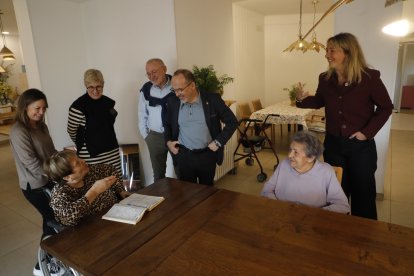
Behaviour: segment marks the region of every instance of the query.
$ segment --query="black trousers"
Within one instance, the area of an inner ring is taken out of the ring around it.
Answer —
[[[22,190],[23,194],[28,201],[36,208],[41,215],[43,220],[42,227],[43,228],[42,239],[46,236],[56,234],[53,228],[49,227],[47,224],[48,221],[54,220],[54,214],[52,209],[49,205],[49,201],[50,201],[48,197],[42,189],[43,188],[35,189],[31,189],[30,185],[28,182],[26,190]],[[51,183],[46,186],[50,189],[53,187]]]
[[[350,139],[346,137],[338,137],[326,134],[324,143],[325,149],[324,154],[324,161],[334,166],[339,166],[343,168],[342,188],[347,196],[351,198],[351,215],[373,219],[377,220],[376,199],[376,189],[375,172],[377,168],[377,156],[376,145],[374,139],[362,141],[355,139]]]
[[[184,148],[180,148],[177,156],[177,161],[179,173],[179,179],[185,181],[207,185],[214,185],[214,180],[216,165],[216,152],[207,149],[207,150],[200,152],[193,152],[189,150]]]

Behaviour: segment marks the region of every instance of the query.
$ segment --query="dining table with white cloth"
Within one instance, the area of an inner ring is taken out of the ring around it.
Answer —
[[[310,109],[298,108],[292,105],[290,100],[284,100],[268,106],[262,109],[256,111],[251,114],[250,119],[260,120],[268,124],[272,124],[271,138],[273,145],[275,141],[275,125],[281,125],[285,124],[292,125],[302,125],[304,130],[308,129],[306,118],[312,115],[318,109]],[[275,115],[277,116],[267,116],[271,114]]]

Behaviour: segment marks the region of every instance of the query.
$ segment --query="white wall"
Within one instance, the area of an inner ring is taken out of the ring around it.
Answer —
[[[13,0],[13,5],[16,17],[16,21],[18,28],[20,44],[21,52],[22,62],[25,66],[26,74],[30,87],[41,87],[41,84],[36,52],[34,44],[31,22],[30,21],[28,8],[26,0]]]
[[[202,67],[212,64],[219,75],[223,74],[227,74],[232,77],[235,77],[234,60],[233,29],[232,8],[232,0],[175,0],[175,20],[177,47],[178,67],[183,68],[190,69],[195,65]],[[223,99],[237,99],[237,92],[233,90],[234,84],[229,84],[224,87]],[[235,78],[235,82],[239,81]]]
[[[405,19],[409,21],[411,33],[406,36],[401,38],[401,42],[413,42],[414,40],[414,1],[410,0],[411,1],[406,1],[402,2],[403,7],[403,11],[402,18],[398,18],[400,17],[396,16],[395,20]],[[387,23],[391,23],[393,21],[391,21]]]
[[[247,9],[237,4],[233,4],[234,45],[235,61],[235,79],[237,80],[234,85],[234,88],[236,92],[235,98],[238,101],[250,101],[259,98],[264,105],[265,97],[265,72],[264,59],[265,55],[264,50],[264,15],[258,13]]]
[[[279,101],[288,100],[288,93],[282,88],[289,88],[293,84],[299,82],[306,83],[305,90],[314,93],[317,87],[319,74],[327,69],[327,62],[325,58],[325,50],[323,49],[318,53],[315,51],[303,53],[302,51],[282,52],[291,44],[298,39],[299,21],[299,14],[296,15],[270,16],[265,16],[265,57],[266,87],[266,96],[265,101],[267,106]],[[329,15],[316,29],[317,39],[322,44],[326,45],[326,41],[333,33],[333,16]],[[302,34],[305,34],[312,26],[313,14],[303,14],[302,19]],[[312,35],[310,34],[305,40],[311,41]],[[320,18],[322,14],[317,14],[315,18]]]
[[[352,32],[358,39],[364,52],[365,57],[368,63],[381,72],[381,77],[392,99],[394,98],[394,91],[397,67],[398,55],[398,39],[386,35],[381,32],[382,27],[401,15],[402,11],[402,2],[385,8],[383,1],[373,0],[366,0],[364,1],[354,1],[338,9],[335,15],[335,33],[344,32]],[[377,189],[377,193],[383,193],[384,189],[384,177],[386,161],[385,158],[388,150],[390,126],[390,119],[387,123],[375,137],[378,153],[378,168],[376,173]]]
[[[27,64],[26,68],[29,81],[29,87],[36,87],[43,91],[47,96],[49,105],[48,114],[48,122],[50,131],[56,147],[58,149],[71,144],[69,137],[66,131],[66,127],[68,111],[69,106],[80,93],[82,87],[79,75],[86,66],[86,59],[85,46],[82,23],[80,15],[81,5],[67,1],[39,0],[26,0],[30,18],[32,37],[24,37],[31,35],[25,32],[21,33],[24,62],[26,64],[26,58],[33,54],[29,52],[25,55],[25,41],[31,39],[34,44],[35,54],[37,60],[37,64]],[[33,82],[37,69],[40,83]],[[16,16],[19,23],[20,20],[19,13],[16,9]],[[18,23],[19,29],[19,33],[21,24]]]
[[[297,39],[299,15],[271,16],[265,16],[247,9],[237,4],[233,4],[234,30],[234,42],[236,79],[234,87],[236,92],[235,99],[239,101],[250,101],[255,98],[260,98],[264,106],[289,98],[287,92],[283,91],[283,87],[288,87],[299,81],[306,83],[306,89],[313,93],[317,88],[318,74],[326,70],[327,63],[324,57],[325,51],[304,53],[300,52],[283,52],[291,43]],[[333,16],[329,16],[316,28],[318,41],[325,43],[328,37],[333,35]],[[313,14],[303,14],[302,32],[308,31],[312,25]],[[317,14],[315,18],[319,18],[322,14]],[[307,40],[311,39],[310,35]]]
[[[138,143],[140,150],[140,157],[144,175],[141,179],[145,185],[153,184],[153,174],[147,146],[138,131],[138,122],[137,111],[139,91],[144,82],[148,81],[145,69],[145,64],[148,59],[155,57],[162,58],[167,66],[169,73],[173,73],[177,63],[174,19],[173,0],[157,0],[145,1],[125,0],[121,2],[109,0],[88,0],[82,7],[82,19],[84,23],[84,27],[87,62],[87,66],[98,68],[103,72],[105,79],[105,94],[117,101],[116,107],[118,114],[115,127],[119,144]],[[167,176],[173,176],[172,162],[169,163]],[[83,70],[79,72],[80,81],[83,77]],[[80,89],[79,94],[84,91]]]
[[[117,109],[119,113],[116,125],[116,132],[119,143],[135,143],[137,139],[137,109],[139,90],[144,82],[148,81],[145,69],[145,64],[148,59],[155,57],[162,58],[172,73],[176,65],[176,48],[174,22],[173,0],[156,0],[146,1],[124,0],[122,2],[109,0],[89,0],[82,7],[82,18],[84,22],[84,39],[86,47],[87,66],[101,69],[105,78],[105,93],[117,102]],[[83,80],[83,71],[79,71],[79,80]],[[82,89],[78,94],[84,93]]]
[[[52,137],[58,149],[71,143],[66,131],[67,115],[70,104],[85,91],[83,83],[83,74],[86,69],[92,67],[102,70],[105,80],[105,94],[117,101],[116,108],[119,112],[115,127],[119,143],[139,143],[144,174],[143,182],[147,185],[152,183],[152,172],[146,144],[138,134],[137,119],[137,102],[139,89],[146,80],[145,73],[145,60],[154,57],[162,57],[173,70],[176,66],[176,49],[173,0],[134,1],[130,0],[119,1],[101,0],[93,0],[78,3],[61,0],[14,0],[15,9],[21,38],[24,61],[27,66],[29,86],[38,87],[44,91],[49,100],[48,121]]]

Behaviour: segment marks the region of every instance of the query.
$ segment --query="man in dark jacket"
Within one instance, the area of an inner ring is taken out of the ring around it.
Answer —
[[[179,69],[174,74],[172,78],[172,87],[177,97],[172,97],[168,99],[167,106],[167,114],[165,122],[165,130],[164,134],[167,147],[172,154],[174,162],[178,167],[181,180],[208,185],[213,185],[216,164],[221,165],[223,161],[223,147],[233,134],[237,127],[238,123],[234,114],[224,102],[219,94],[213,93],[206,93],[198,90],[196,86],[194,77],[191,71],[184,69]],[[220,123],[224,123],[224,129]]]

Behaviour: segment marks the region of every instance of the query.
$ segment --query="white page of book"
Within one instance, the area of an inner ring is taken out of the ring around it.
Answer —
[[[164,200],[164,197],[152,196],[145,195],[134,193],[119,202],[119,204],[126,205],[131,205],[144,207],[148,209],[150,211],[160,203]]]
[[[136,224],[139,220],[140,221],[146,210],[146,208],[137,206],[118,204],[114,204],[111,208],[102,218],[104,219],[121,222],[132,224]]]

